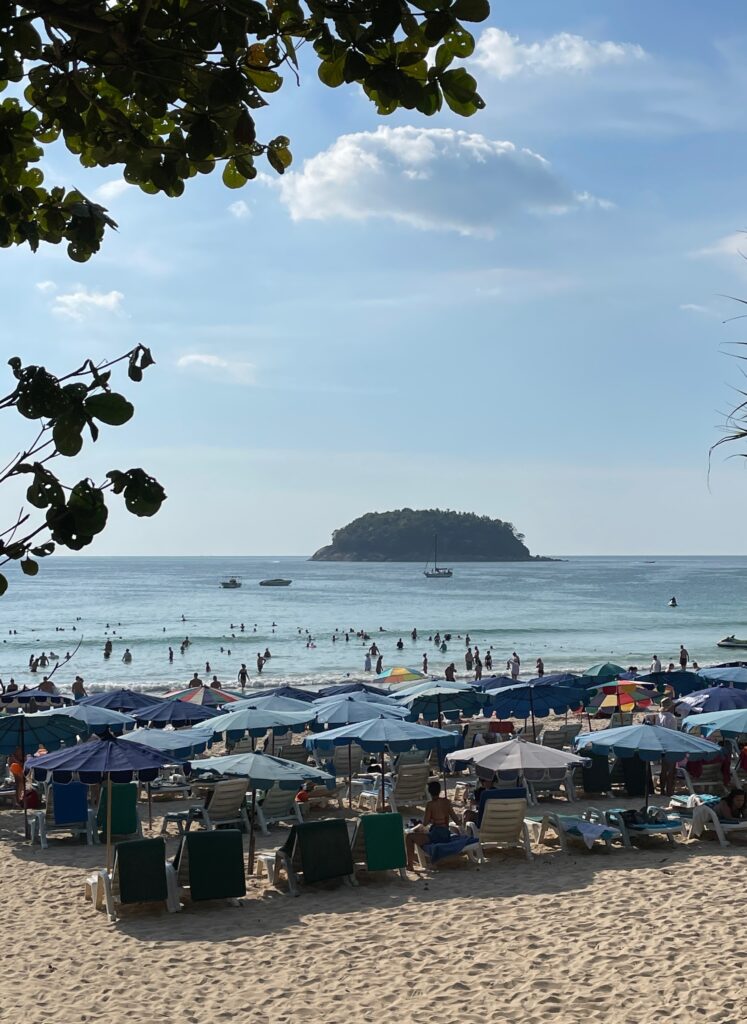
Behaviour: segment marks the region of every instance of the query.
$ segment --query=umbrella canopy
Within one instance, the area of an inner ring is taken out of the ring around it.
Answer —
[[[690,732],[697,732],[707,736],[717,732],[725,738],[735,738],[747,733],[747,709],[737,709],[715,712],[708,712],[692,715],[684,719],[682,725],[684,729]]]
[[[584,671],[581,678],[581,684],[584,685],[586,680],[593,680],[600,683],[605,682],[610,682],[618,678],[619,675],[625,673],[624,667],[611,663],[607,662],[594,665]]]
[[[316,722],[320,725],[338,726],[361,722],[382,717],[401,718],[408,718],[410,713],[407,707],[378,704],[356,700],[350,695],[314,704]]]
[[[262,709],[246,708],[241,710],[224,714],[206,724],[205,728],[214,736],[225,735],[230,741],[236,741],[247,735],[255,737],[263,736],[267,732],[279,733],[288,731],[299,732],[304,730],[310,718],[309,713],[271,712]]]
[[[386,670],[377,676],[377,681],[384,682],[390,686],[398,686],[403,684],[426,680],[428,677],[422,672],[399,666]]]
[[[308,689],[303,689],[289,685],[282,685],[271,688],[263,688],[245,695],[242,695],[241,699],[248,697],[277,696],[286,697],[306,702],[311,702],[319,695],[316,691]]]
[[[179,726],[189,725],[208,720],[222,715],[222,711],[214,707],[175,699],[163,701],[134,711],[133,716],[139,725],[151,724],[161,728],[168,724]]]
[[[419,693],[400,696],[401,704],[410,709],[413,715],[429,721],[437,719],[442,715],[449,717],[458,717],[459,713],[467,717],[477,714],[490,698],[484,693],[471,688],[458,687],[453,684],[434,681],[419,688]]]
[[[170,692],[164,695],[166,699],[176,700],[214,707],[240,700],[239,695],[217,688],[202,686],[194,686]]]
[[[371,685],[365,682],[359,681],[351,681],[351,682],[328,686],[319,690],[319,697],[334,696],[342,694],[357,693],[366,693],[378,696],[382,696],[386,694],[386,690]]]
[[[310,710],[311,706],[310,702],[295,699],[295,698],[273,695],[251,697],[238,701],[231,705],[230,710],[232,712],[250,708],[260,709],[271,712],[297,712],[302,713],[309,712],[309,721],[314,716]]]
[[[609,684],[604,684],[591,688],[595,695],[588,701],[587,708],[601,710],[612,712],[617,711],[632,711],[638,708],[649,708],[653,702],[653,695],[651,691],[642,688],[632,681]]]
[[[91,705],[115,710],[123,713],[127,713],[153,704],[163,698],[149,693],[144,693],[125,688],[120,688],[96,693],[95,692],[77,702],[83,705]]]
[[[546,717],[551,711],[559,714],[578,707],[583,703],[584,690],[549,684],[540,681],[515,683],[491,692],[489,700],[484,709],[484,714],[488,718],[494,711],[499,718],[517,717],[515,718]]]
[[[115,735],[120,735],[125,731],[134,729],[136,724],[134,717],[111,709],[78,703],[72,706],[38,713],[35,717],[43,719],[61,715],[73,720],[79,724],[79,735],[86,737],[93,734],[100,735],[108,731]]]
[[[306,781],[313,781],[325,785],[333,783],[335,779],[330,774],[312,766],[300,764],[259,752],[213,757],[190,762],[190,768],[192,772],[214,771],[224,775],[248,777],[250,788],[266,790],[275,785],[287,790],[293,790]]]
[[[740,666],[731,666],[727,667],[707,668],[699,670],[698,675],[705,680],[731,684],[741,686],[747,687],[747,668]]]
[[[124,736],[123,739],[149,748],[170,758],[171,763],[181,763],[205,751],[213,743],[213,736],[199,725],[189,728],[176,730],[170,729],[152,729],[140,727]]]
[[[501,688],[505,686],[512,685],[516,683],[515,679],[509,675],[494,676],[486,677],[481,680],[474,683],[474,686],[485,691],[489,691]]]
[[[578,687],[580,685],[584,685],[579,683],[580,675],[570,672],[559,672],[555,673],[550,673],[529,681],[534,682],[540,681],[545,684],[554,685]]]
[[[73,701],[71,697],[58,693],[52,693],[36,688],[29,689],[23,688],[0,695],[0,704],[4,707],[21,707],[34,701],[37,706],[50,707],[60,707]]]
[[[313,702],[315,706],[319,706],[343,699],[348,699],[362,703],[372,703],[380,706],[383,705],[397,708],[401,706],[397,697],[385,694],[381,695],[364,691],[352,691],[344,694],[321,696]]]
[[[112,782],[130,782],[136,776],[142,781],[150,781],[157,776],[159,769],[170,763],[162,754],[148,747],[126,740],[107,735],[67,748],[29,759],[27,765],[37,779],[43,781],[50,773],[55,781],[68,782],[74,775],[84,784],[98,784],[111,776]]]
[[[42,713],[32,714],[19,713],[11,715],[0,715],[0,754],[11,754],[20,747],[26,754],[42,745],[48,750],[57,750],[62,743],[75,744],[79,736],[85,732],[80,723],[55,711],[50,716]]]
[[[677,670],[670,672],[660,672],[646,673],[636,677],[636,682],[643,683],[653,683],[660,688],[670,687],[675,694],[679,696],[687,694],[703,687],[703,679],[698,673],[681,670]]]
[[[409,697],[418,696],[439,690],[443,693],[474,692],[476,688],[473,684],[459,681],[450,681],[433,679],[431,680],[423,680],[415,684],[397,690],[395,694],[397,700],[401,700]]]
[[[379,718],[344,726],[309,737],[304,741],[308,749],[332,750],[336,746],[343,746],[355,742],[367,751],[382,752],[388,750],[396,752],[413,749],[431,749],[435,747],[447,749],[456,745],[458,738],[455,734],[395,718]]]
[[[720,748],[715,744],[678,730],[653,725],[639,724],[581,734],[575,738],[574,744],[578,753],[613,754],[623,758],[637,756],[644,760],[656,760],[679,761],[691,755],[697,759],[712,758],[721,754]]]
[[[695,691],[677,701],[677,709],[680,714],[690,715],[696,712],[721,712],[747,708],[747,691],[729,687],[715,686],[699,691]]]
[[[586,759],[579,755],[518,739],[452,752],[446,755],[447,762],[452,765],[461,765],[465,763],[474,763],[493,771],[522,771],[526,769],[543,769],[583,764]]]

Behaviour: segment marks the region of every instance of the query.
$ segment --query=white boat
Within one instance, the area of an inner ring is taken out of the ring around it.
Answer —
[[[727,636],[717,643],[717,646],[721,648],[747,648],[747,639],[740,639],[733,636]]]
[[[220,586],[225,589],[239,589],[242,585],[241,581],[235,577],[231,577],[227,579],[220,582]]]
[[[427,578],[449,578],[453,576],[453,572],[451,568],[439,567],[437,563],[437,535],[434,535],[434,559],[433,568],[429,569],[427,564],[423,574]]]
[[[274,578],[260,581],[259,585],[265,587],[283,587],[291,585],[292,580],[281,578]]]

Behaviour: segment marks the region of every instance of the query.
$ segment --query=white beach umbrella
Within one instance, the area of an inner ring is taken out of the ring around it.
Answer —
[[[446,754],[446,760],[451,765],[473,763],[495,772],[502,771],[511,771],[522,772],[526,770],[565,767],[584,763],[587,759],[578,755],[518,739],[456,751]]]

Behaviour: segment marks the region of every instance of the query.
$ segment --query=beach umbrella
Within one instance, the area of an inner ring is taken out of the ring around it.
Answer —
[[[289,731],[296,732],[303,732],[310,719],[309,713],[273,712],[252,708],[246,708],[234,712],[230,711],[205,724],[205,728],[214,736],[224,735],[229,741],[236,741],[248,735],[254,738],[262,736],[270,729],[274,734]]]
[[[347,693],[335,695],[321,696],[312,703],[316,706],[320,706],[335,701],[343,699],[349,699],[361,703],[370,703],[387,706],[400,707],[398,698],[391,695],[370,693],[363,691],[353,691]]]
[[[397,690],[390,695],[398,700],[419,695],[426,693],[436,687],[441,687],[444,693],[447,689],[450,693],[461,692],[475,692],[476,688],[472,683],[457,681],[452,681],[433,679],[427,679]]]
[[[626,672],[625,668],[613,663],[606,662],[594,665],[584,671],[579,681],[581,685],[587,685],[587,680],[592,680],[597,683],[612,682],[622,674]]]
[[[201,723],[195,726],[176,730],[167,728],[153,728],[139,727],[123,736],[123,739],[149,748],[169,757],[172,764],[179,764],[203,752],[211,746],[214,738],[211,733],[204,731]]]
[[[699,691],[695,691],[678,700],[676,706],[680,714],[691,715],[696,712],[703,713],[729,711],[747,708],[747,691],[730,687],[714,686]]]
[[[639,683],[653,683],[661,690],[670,687],[672,692],[680,697],[703,687],[703,679],[698,673],[685,670],[674,670],[670,672],[657,672],[645,673],[637,676],[635,681]]]
[[[545,717],[552,712],[560,714],[583,705],[584,693],[583,689],[546,684],[541,680],[537,682],[522,682],[513,684],[492,692],[490,698],[483,711],[484,716],[489,718],[494,711],[498,718],[531,718],[533,736],[536,740],[536,717]]]
[[[406,707],[371,703],[354,699],[349,695],[343,697],[314,704],[315,716],[315,721],[320,725],[340,726],[364,721],[381,717],[390,717],[403,719],[409,717],[410,713]]]
[[[570,672],[559,672],[555,673],[549,673],[535,679],[530,680],[530,682],[541,682],[545,684],[576,687],[584,684],[579,684],[580,675]]]
[[[490,691],[502,688],[505,686],[516,684],[516,680],[511,675],[501,675],[497,676],[493,675],[474,682],[474,686],[484,691]]]
[[[358,693],[366,693],[377,696],[384,696],[387,692],[386,690],[361,681],[353,681],[345,683],[325,687],[319,690],[319,697],[335,696],[343,694]]]
[[[391,687],[398,686],[403,684],[426,680],[428,677],[423,673],[419,671],[400,666],[389,669],[381,673],[376,677],[379,682],[384,682]]]
[[[588,688],[587,692],[593,693],[592,699],[587,701],[587,707],[595,710],[618,711],[631,711],[639,707],[650,707],[653,702],[653,692],[638,685],[636,681],[619,681],[615,683],[603,684]]]
[[[78,703],[70,707],[55,709],[38,713],[35,718],[48,718],[54,716],[61,715],[77,722],[80,726],[79,735],[85,737],[93,734],[100,735],[110,730],[114,735],[120,735],[125,731],[134,729],[136,724],[135,719],[131,716],[112,709]]]
[[[707,712],[691,715],[683,720],[682,728],[690,732],[697,732],[707,736],[718,732],[725,738],[734,738],[747,734],[747,708],[713,712]]]
[[[747,687],[747,668],[742,666],[731,666],[727,667],[719,667],[700,669],[698,675],[705,680]]]
[[[246,695],[242,694],[241,699],[266,696],[277,696],[286,697],[305,702],[311,702],[319,695],[317,691],[309,689],[303,689],[290,685],[282,685],[270,688],[264,688],[253,691]]]
[[[645,761],[658,761],[677,762],[692,756],[697,759],[708,759],[721,755],[721,749],[715,744],[684,732],[659,726],[641,724],[597,731],[578,735],[573,742],[577,753],[606,755],[613,754],[622,758],[637,756]],[[648,806],[649,788],[649,771],[646,775],[646,806]]]
[[[133,711],[153,704],[163,698],[150,693],[145,693],[125,688],[120,688],[91,694],[81,699],[77,704],[84,705],[91,705],[110,709],[125,713],[129,713]]]
[[[458,738],[455,734],[395,718],[382,717],[344,726],[308,737],[304,742],[308,750],[332,751],[336,746],[350,745],[355,742],[367,751],[378,752],[399,752],[413,749],[434,749],[446,750],[456,746]],[[381,774],[382,808],[385,800],[385,783],[383,770]]]
[[[23,688],[18,690],[10,691],[0,695],[0,705],[4,708],[18,708],[34,702],[36,706],[46,708],[63,706],[72,702],[71,697],[58,693],[53,693],[37,688],[29,689]]]
[[[400,695],[400,703],[410,709],[415,718],[421,717],[427,721],[435,720],[440,724],[443,716],[458,716],[460,712],[466,717],[477,714],[490,698],[486,694],[471,687],[457,686],[448,682],[436,681],[420,686],[417,693]]]
[[[158,775],[159,770],[170,763],[168,758],[154,749],[108,735],[75,746],[29,759],[27,766],[38,780],[44,781],[50,774],[54,781],[66,783],[76,778],[85,785],[107,783],[107,793],[106,870],[111,870],[111,806],[112,782],[130,782],[136,777],[142,782],[149,782]]]
[[[575,754],[516,738],[512,740],[451,752],[446,755],[447,762],[451,765],[461,765],[465,763],[474,763],[494,772],[503,771],[514,771],[523,773],[525,769],[544,769],[582,764],[588,759]]]
[[[297,712],[306,712],[311,706],[310,702],[298,700],[290,697],[278,696],[273,694],[263,696],[251,697],[237,701],[230,706],[231,712],[249,708],[262,709],[266,711]]]
[[[166,699],[177,700],[211,707],[215,707],[241,699],[240,695],[217,688],[205,686],[193,686],[182,689],[171,691],[164,695]]]
[[[161,728],[167,725],[172,725],[176,727],[189,725],[215,718],[222,715],[222,709],[175,699],[160,702],[134,711],[133,716],[139,725],[151,725]]]

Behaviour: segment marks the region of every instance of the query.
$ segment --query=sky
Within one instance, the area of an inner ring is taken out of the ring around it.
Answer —
[[[382,119],[357,87],[326,89],[306,65],[299,88],[291,78],[257,118],[259,136],[289,135],[295,163],[282,180],[270,170],[240,191],[226,190],[218,173],[189,182],[182,199],[148,196],[122,182],[116,168],[85,170],[57,146],[43,163],[47,182],[74,185],[106,206],[120,227],[87,265],[72,264],[61,247],[2,251],[0,351],[63,373],[83,359],[113,357],[142,341],[157,360],[140,385],[120,381],[137,412],[127,427],[104,429],[98,443],[58,470],[67,481],[141,465],[160,479],[170,496],[157,518],[139,521],[114,507],[108,529],[88,554],[306,554],[329,542],[331,531],[369,510],[437,507],[473,511],[513,522],[538,554],[745,554],[746,467],[723,448],[708,458],[742,382],[736,343],[747,340],[747,324],[731,296],[747,296],[747,211],[745,207],[747,13],[735,2],[533,0],[497,5],[488,22],[473,27],[477,45],[469,63],[487,107],[468,120],[445,110],[431,119],[407,110]],[[6,413],[2,434],[4,463],[28,436],[25,422]],[[5,491],[0,508],[6,519],[21,500]]]

